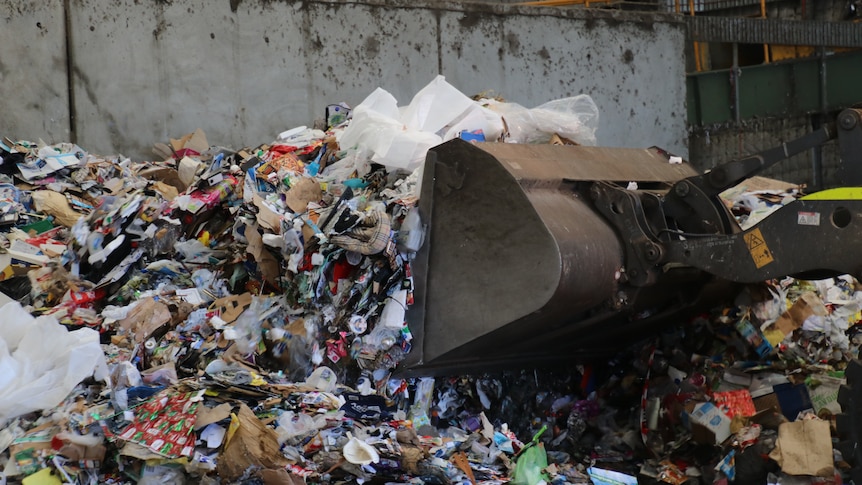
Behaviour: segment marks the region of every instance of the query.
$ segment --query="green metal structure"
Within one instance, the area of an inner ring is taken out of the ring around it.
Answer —
[[[836,54],[757,65],[689,74],[687,78],[687,103],[689,126],[719,125],[754,118],[781,117],[805,114],[833,112],[862,102],[862,91],[858,83],[862,76],[862,51],[850,51]]]

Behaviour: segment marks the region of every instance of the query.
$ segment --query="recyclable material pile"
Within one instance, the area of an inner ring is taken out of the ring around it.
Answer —
[[[733,302],[636,345],[607,362],[475,376],[397,378],[392,373],[411,350],[413,336],[404,319],[413,299],[412,257],[423,244],[423,226],[416,209],[426,149],[452,137],[544,143],[553,135],[584,144],[593,143],[598,112],[587,96],[560,100],[532,109],[488,99],[473,101],[438,77],[403,108],[381,88],[354,108],[331,104],[318,128],[296,127],[264,144],[234,149],[211,145],[202,130],[156,145],[155,162],[94,155],[75,145],[6,140],[0,146],[0,291],[8,301],[0,313],[0,483],[198,483],[209,484],[394,483],[553,484],[658,483],[838,483],[850,471],[834,443],[839,388],[858,353],[862,295],[851,277],[812,282],[788,279],[750,286]],[[728,200],[741,220],[754,218],[796,194],[740,191]]]
[[[75,145],[4,139],[2,146],[0,290],[9,302],[0,313],[0,425],[0,449],[5,478],[32,483],[55,481],[84,483],[279,482],[333,482],[377,476],[425,475],[429,443],[421,441],[407,417],[408,382],[388,378],[410,349],[412,337],[404,316],[412,301],[411,259],[424,241],[416,206],[421,166],[428,148],[452,137],[500,139],[503,131],[502,109],[512,121],[506,136],[517,142],[543,136],[540,120],[551,120],[558,132],[584,143],[593,142],[597,110],[588,96],[560,100],[532,110],[493,100],[473,101],[438,77],[402,109],[387,91],[378,88],[353,110],[344,104],[330,105],[319,128],[298,127],[281,133],[272,142],[236,150],[209,144],[202,129],[157,145],[154,161],[134,161],[121,156],[97,156]]]

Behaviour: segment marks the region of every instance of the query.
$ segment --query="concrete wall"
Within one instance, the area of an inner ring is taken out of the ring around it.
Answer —
[[[326,104],[343,101],[354,106],[378,86],[390,91],[403,105],[438,73],[467,95],[488,91],[529,107],[554,99],[581,93],[592,95],[600,110],[599,143],[611,146],[661,146],[675,153],[688,154],[685,111],[684,26],[661,15],[574,9],[542,9],[474,3],[420,2],[405,0],[351,2],[340,0],[297,1],[257,0],[66,0],[70,27],[68,66],[65,59],[64,0],[0,0],[6,16],[0,35],[0,76],[16,78],[14,83],[0,83],[0,95],[15,112],[14,120],[0,118],[0,136],[61,142],[73,136],[82,147],[97,153],[121,153],[138,158],[148,158],[152,144],[203,127],[211,143],[236,148],[268,142],[280,131],[322,118]],[[34,27],[39,23],[47,28],[44,34]],[[67,84],[66,69],[72,72],[72,82]]]
[[[69,101],[67,76],[66,33],[62,1],[28,0],[0,0],[0,137],[54,140],[68,140],[70,136]]]

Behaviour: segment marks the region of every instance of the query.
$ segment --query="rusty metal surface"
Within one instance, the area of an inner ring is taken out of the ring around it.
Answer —
[[[701,42],[729,42],[759,44],[763,43],[793,45],[840,47],[862,47],[862,24],[849,22],[814,22],[795,20],[720,17],[714,16],[693,16],[684,19],[688,26],[688,34],[691,40]]]
[[[610,299],[616,288],[615,274],[622,263],[622,249],[615,233],[589,205],[568,186],[532,185],[524,188],[491,154],[463,141],[454,140],[432,149],[426,164],[420,210],[429,229],[425,246],[414,265],[417,284],[425,286],[416,312],[411,308],[408,321],[416,339],[409,365],[439,366],[454,362],[467,362],[490,358],[507,348],[523,353],[531,350],[520,347],[521,342],[552,330]]]
[[[478,146],[495,157],[512,176],[522,184],[559,185],[564,180],[587,181],[612,181],[673,182],[697,174],[689,164],[670,164],[667,157],[655,149],[620,148],[576,146],[512,144],[504,143],[483,143]]]

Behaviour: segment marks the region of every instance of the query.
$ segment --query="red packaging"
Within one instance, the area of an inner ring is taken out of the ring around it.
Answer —
[[[721,392],[715,392],[713,396],[714,404],[725,413],[731,419],[739,415],[746,417],[752,416],[757,413],[750,393],[747,389],[740,389],[740,390]]]

